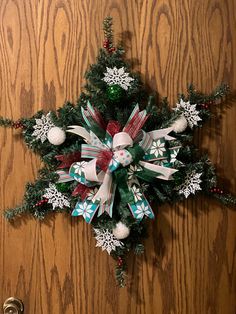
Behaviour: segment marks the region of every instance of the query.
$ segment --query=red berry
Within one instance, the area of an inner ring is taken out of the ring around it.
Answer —
[[[106,48],[110,47],[109,46],[109,40],[107,39],[105,39],[103,43],[103,47]]]
[[[123,259],[120,257],[118,257],[118,261],[117,262],[119,267],[121,267],[123,264]]]

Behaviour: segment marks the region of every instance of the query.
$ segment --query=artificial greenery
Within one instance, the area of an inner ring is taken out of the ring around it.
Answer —
[[[113,42],[112,19],[107,17],[104,21],[104,31],[105,35],[104,48],[100,49],[96,63],[90,66],[85,76],[87,81],[85,87],[76,104],[67,102],[55,112],[51,112],[50,116],[54,124],[64,130],[73,125],[81,125],[85,126],[81,112],[81,107],[85,107],[88,101],[99,111],[105,121],[116,120],[123,127],[128,119],[134,107],[138,103],[141,109],[147,109],[149,117],[143,128],[146,132],[169,127],[181,116],[181,111],[173,110],[165,97],[159,103],[154,94],[150,95],[146,92],[138,74],[130,72],[129,64],[123,59],[124,51],[122,47],[115,47]],[[60,164],[56,156],[61,155],[67,155],[81,150],[82,138],[67,133],[65,142],[58,146],[53,145],[48,141],[42,142],[33,136],[35,121],[41,118],[44,112],[40,111],[30,118],[23,118],[16,122],[0,117],[0,126],[6,127],[21,128],[25,143],[29,148],[40,156],[44,164],[35,182],[27,184],[24,198],[23,205],[5,211],[5,217],[10,220],[23,214],[30,214],[39,219],[43,219],[49,213],[56,211],[60,212],[68,209],[54,208],[47,202],[41,203],[45,190],[50,182],[55,183],[58,190],[70,199],[70,213],[78,200],[78,196],[71,196],[76,186],[76,182],[72,181],[65,184],[57,183],[59,177],[56,171]],[[143,192],[148,194],[150,202],[173,204],[184,199],[183,195],[179,194],[175,186],[181,186],[185,180],[188,173],[193,172],[202,173],[201,180],[201,192],[209,196],[214,197],[227,205],[236,205],[235,197],[217,187],[217,181],[214,167],[206,156],[201,156],[200,152],[192,143],[193,132],[196,128],[187,127],[183,132],[178,133],[172,132],[175,140],[169,143],[170,147],[181,146],[177,159],[176,169],[182,169],[174,174],[174,180],[166,181],[157,179],[149,181],[147,173],[146,183],[143,187]],[[118,221],[122,221],[130,230],[130,235],[122,241],[124,245],[113,250],[111,255],[117,260],[116,277],[121,287],[125,285],[126,264],[125,259],[127,253],[132,250],[137,254],[143,253],[144,248],[141,239],[146,236],[146,218],[139,220],[134,219],[127,206],[117,192],[115,199],[112,218],[105,214],[99,217],[95,216],[92,222],[93,228],[112,230]],[[201,120],[198,124],[199,128],[212,114],[212,107],[224,101],[230,90],[227,85],[222,85],[210,94],[203,94],[197,91],[190,84],[186,95],[180,94],[178,98],[196,105]],[[106,70],[113,67],[125,69],[133,79],[131,86],[125,91],[120,88],[114,87],[111,96],[111,89],[103,79]]]

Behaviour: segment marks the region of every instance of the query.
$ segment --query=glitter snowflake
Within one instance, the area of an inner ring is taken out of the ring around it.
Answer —
[[[184,116],[185,117],[187,121],[189,126],[192,128],[198,125],[198,122],[202,120],[199,116],[199,112],[196,108],[197,105],[195,104],[190,104],[190,101],[186,102],[181,99],[180,102],[180,103],[175,104],[178,106],[174,109],[177,111],[182,111]]]
[[[115,68],[117,67],[111,68],[106,67],[107,71],[108,72],[104,73],[104,77],[103,80],[109,85],[117,84],[118,85],[127,91],[130,86],[131,86],[130,81],[131,83],[134,79],[130,77],[129,78],[129,73],[125,72],[124,67],[118,68],[119,69]]]
[[[49,188],[46,188],[46,193],[42,196],[48,199],[48,203],[52,204],[53,208],[54,211],[56,209],[54,208],[59,208],[63,209],[65,207],[70,207],[70,204],[68,198],[58,191],[55,185],[56,184],[49,183]]]
[[[36,124],[33,126],[34,130],[34,131],[32,134],[32,136],[36,137],[37,141],[38,140],[40,139],[42,143],[47,139],[47,135],[49,131],[54,125],[50,118],[50,113],[46,114],[48,115],[42,115],[41,118],[39,118],[35,119]]]
[[[179,194],[184,194],[185,198],[189,198],[187,197],[191,194],[196,194],[194,193],[198,190],[201,190],[200,184],[202,181],[200,178],[202,174],[203,173],[196,173],[196,171],[192,171],[194,172],[188,173],[184,183],[180,186],[177,189]]]
[[[94,229],[94,230],[96,234],[95,238],[97,241],[96,247],[101,247],[103,251],[106,250],[110,256],[111,251],[115,251],[116,249],[116,247],[120,247],[124,244],[116,238],[108,229]]]

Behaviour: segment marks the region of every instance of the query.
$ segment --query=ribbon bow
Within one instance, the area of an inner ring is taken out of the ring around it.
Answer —
[[[122,131],[118,122],[114,121],[110,121],[105,129],[103,120],[99,112],[93,108],[88,101],[86,110],[82,108],[82,114],[87,128],[80,126],[69,126],[68,132],[73,133],[83,138],[86,143],[81,145],[81,161],[72,164],[69,171],[69,176],[88,188],[88,194],[79,200],[72,214],[74,216],[82,215],[89,224],[99,208],[98,217],[106,211],[111,218],[116,189],[119,191],[121,202],[127,203],[134,217],[141,220],[145,215],[154,219],[154,214],[142,191],[138,178],[150,182],[157,178],[165,180],[172,180],[172,174],[178,170],[170,168],[170,156],[173,150],[166,147],[166,142],[175,139],[168,135],[172,130],[172,128],[161,129],[147,132],[141,129],[148,117],[146,110],[139,111],[139,105],[136,105]]]

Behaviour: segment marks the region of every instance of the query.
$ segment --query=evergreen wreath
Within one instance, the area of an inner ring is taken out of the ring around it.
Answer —
[[[10,220],[23,214],[28,213],[39,219],[43,219],[48,213],[66,211],[74,217],[82,216],[87,223],[91,223],[98,246],[113,256],[117,260],[116,277],[120,286],[125,286],[126,256],[131,249],[137,254],[143,253],[142,238],[146,235],[145,226],[146,220],[155,218],[151,204],[155,202],[159,204],[166,202],[172,204],[200,192],[217,199],[227,205],[236,205],[236,198],[217,186],[215,169],[206,155],[201,156],[192,143],[193,132],[212,116],[211,109],[213,105],[224,102],[229,92],[228,85],[222,85],[208,95],[197,92],[191,84],[186,95],[179,95],[176,107],[171,109],[166,98],[157,104],[156,98],[147,94],[137,74],[131,73],[128,65],[123,59],[124,50],[120,46],[115,47],[113,43],[112,26],[112,19],[108,16],[104,21],[104,31],[105,35],[104,48],[100,49],[96,64],[92,65],[86,74],[87,83],[83,92],[75,105],[67,102],[55,112],[38,112],[31,118],[22,118],[16,122],[0,117],[0,125],[6,127],[21,128],[23,137],[27,146],[40,156],[44,164],[35,182],[27,184],[23,205],[5,211],[5,217]]]

